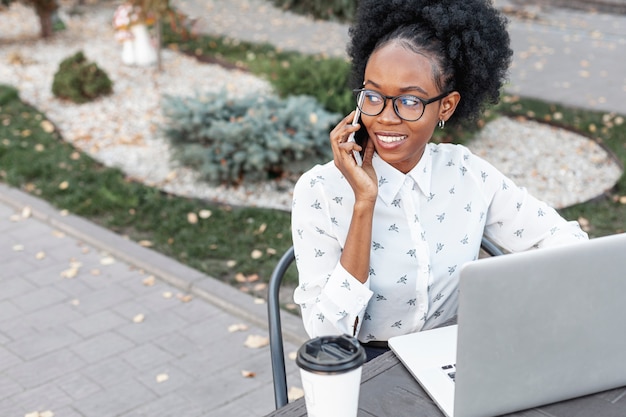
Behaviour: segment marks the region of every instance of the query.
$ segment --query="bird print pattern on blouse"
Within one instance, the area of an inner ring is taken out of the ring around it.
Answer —
[[[546,204],[534,198],[488,163],[460,145],[444,144],[429,144],[418,164],[407,175],[397,171],[375,154],[372,162],[378,177],[379,192],[374,215],[368,280],[362,284],[346,271],[339,261],[349,228],[354,200],[353,191],[332,162],[315,167],[303,175],[295,186],[292,211],[292,235],[299,275],[299,284],[294,293],[294,301],[300,305],[305,327],[311,337],[329,334],[354,334],[362,341],[385,340],[398,335],[435,327],[457,315],[459,272],[463,263],[477,259],[482,236],[486,235],[506,250],[521,251],[537,247],[561,244],[588,238],[576,222],[567,222]]]

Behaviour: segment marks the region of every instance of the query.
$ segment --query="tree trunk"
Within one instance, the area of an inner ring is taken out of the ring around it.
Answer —
[[[39,18],[41,31],[41,38],[50,38],[53,34],[53,24],[52,19],[53,11],[45,10],[36,10]]]

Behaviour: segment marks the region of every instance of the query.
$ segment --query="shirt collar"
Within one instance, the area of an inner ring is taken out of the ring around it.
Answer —
[[[405,175],[386,162],[375,152],[372,162],[378,178],[378,194],[381,199],[386,205],[390,205],[396,198],[407,178],[410,178],[421,192],[426,196],[430,195],[431,185],[432,161],[432,154],[433,150],[429,144],[425,149],[423,156],[414,168]]]

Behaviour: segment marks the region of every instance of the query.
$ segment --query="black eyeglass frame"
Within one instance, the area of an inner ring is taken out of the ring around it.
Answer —
[[[395,96],[387,96],[375,90],[362,88],[352,90],[357,96],[357,105],[361,113],[370,116],[377,116],[383,112],[386,107],[387,101],[391,100],[395,114],[401,119],[410,122],[418,121],[423,115],[428,104],[438,101],[448,96],[451,92],[446,92],[429,99],[424,99],[412,94],[403,94]],[[399,113],[396,101],[399,98],[408,96],[416,99],[422,103],[422,113],[415,119],[409,119],[402,117]],[[384,103],[381,109],[378,113],[373,114],[363,111],[362,107],[362,103],[359,95],[367,91],[371,91],[379,95],[384,99]]]

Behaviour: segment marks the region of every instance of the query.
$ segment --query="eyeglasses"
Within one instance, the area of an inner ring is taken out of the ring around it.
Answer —
[[[433,102],[440,100],[450,94],[449,92],[443,93],[433,98],[425,99],[412,95],[386,96],[376,91],[362,88],[353,90],[357,97],[357,105],[362,113],[369,116],[376,116],[382,113],[388,100],[392,101],[394,110],[397,116],[403,120],[411,122],[419,120],[422,116],[427,105]]]

